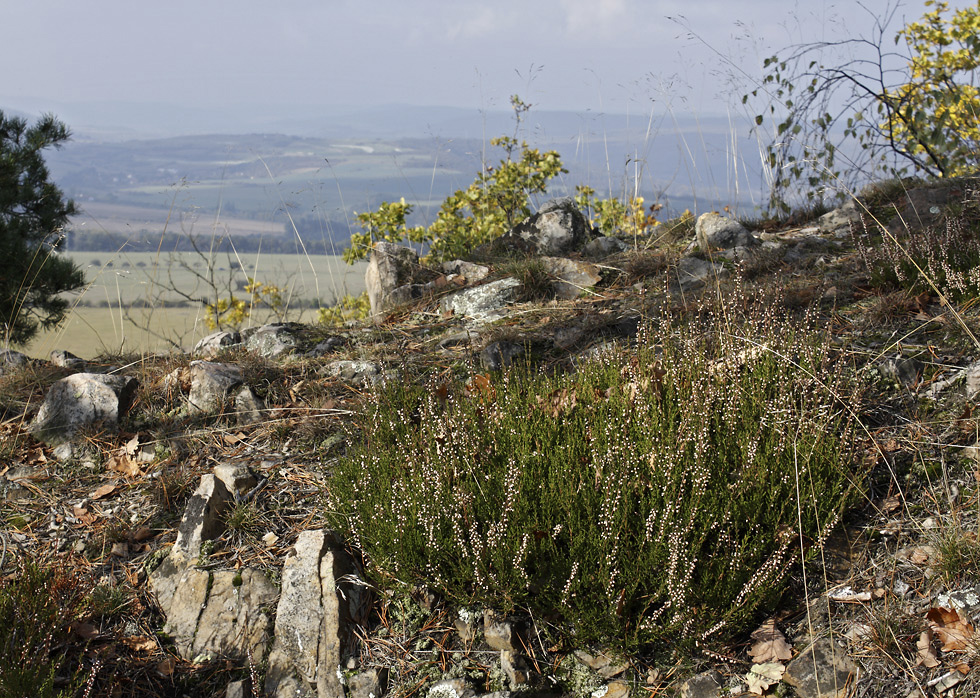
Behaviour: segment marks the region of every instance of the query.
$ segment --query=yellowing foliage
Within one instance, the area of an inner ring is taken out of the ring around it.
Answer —
[[[921,156],[933,164],[942,176],[955,176],[975,172],[980,151],[980,90],[975,84],[975,72],[980,64],[980,5],[959,9],[947,18],[948,3],[930,1],[925,6],[935,8],[926,13],[920,21],[911,23],[899,31],[896,40],[905,40],[911,51],[908,82],[885,94],[890,107],[883,127],[889,135],[911,153]]]

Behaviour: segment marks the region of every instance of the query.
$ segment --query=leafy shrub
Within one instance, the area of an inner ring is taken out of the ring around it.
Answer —
[[[333,305],[318,309],[318,321],[322,324],[333,326],[339,326],[351,320],[362,320],[370,316],[370,302],[369,295],[365,292],[357,296],[351,295],[345,295]]]
[[[848,394],[838,371],[827,372],[827,352],[818,335],[758,311],[737,321],[708,314],[692,325],[680,326],[667,317],[643,332],[637,349],[602,356],[573,375],[549,377],[516,370],[496,379],[477,374],[466,384],[399,385],[381,396],[368,422],[362,446],[336,466],[330,488],[331,515],[365,554],[379,584],[391,586],[425,584],[462,604],[483,603],[502,610],[530,607],[536,616],[564,622],[578,642],[613,641],[628,649],[666,639],[695,641],[725,629],[737,629],[780,593],[780,581],[793,564],[823,540],[856,490],[849,459],[853,422],[835,395]],[[648,344],[654,328],[663,345]],[[817,375],[836,375],[828,386]]]
[[[856,187],[858,178],[886,174],[894,177],[910,171],[934,177],[948,177],[974,172],[980,160],[980,130],[976,124],[980,103],[977,74],[980,63],[980,6],[958,8],[950,17],[948,3],[929,0],[924,5],[934,8],[895,32],[893,52],[885,33],[899,6],[891,5],[882,16],[876,18],[873,36],[798,46],[765,60],[762,84],[742,99],[743,103],[762,95],[765,107],[756,117],[757,126],[770,121],[775,129],[765,154],[770,169],[771,209],[789,211],[785,196],[794,192],[795,183],[807,184],[807,197],[823,196],[828,188]],[[840,159],[837,154],[851,138],[859,147]],[[877,58],[860,57],[869,47]],[[891,67],[896,60],[905,64],[901,69]],[[849,163],[845,172],[837,163],[841,161]]]

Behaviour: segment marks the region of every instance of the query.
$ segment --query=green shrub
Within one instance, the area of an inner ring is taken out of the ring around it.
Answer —
[[[613,642],[627,649],[667,640],[695,640],[744,626],[760,606],[780,596],[780,581],[791,566],[823,540],[856,490],[851,464],[852,412],[834,396],[848,393],[838,371],[827,371],[827,351],[819,336],[758,311],[740,321],[708,315],[692,325],[679,326],[666,316],[654,327],[662,346],[641,341],[636,349],[603,356],[571,375],[552,377],[515,370],[498,378],[476,375],[465,385],[396,386],[381,397],[367,424],[362,446],[336,466],[330,487],[330,515],[364,553],[378,583],[389,587],[424,584],[463,604],[482,603],[499,609],[530,608],[536,617],[563,621],[579,642]],[[814,377],[836,375],[829,386]]]

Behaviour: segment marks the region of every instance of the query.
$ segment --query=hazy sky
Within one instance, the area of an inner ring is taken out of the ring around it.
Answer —
[[[50,111],[70,102],[142,102],[227,109],[232,124],[236,112],[255,104],[276,108],[404,104],[454,106],[475,109],[506,108],[509,95],[518,93],[537,108],[612,112],[649,111],[652,99],[692,113],[721,113],[746,86],[732,87],[725,77],[733,68],[722,56],[757,77],[761,58],[793,42],[828,40],[872,31],[872,16],[895,4],[882,0],[810,0],[798,3],[787,0],[350,0],[84,0],[6,0],[3,39],[0,43],[0,107]],[[895,25],[922,15],[923,0],[910,0],[899,7]]]

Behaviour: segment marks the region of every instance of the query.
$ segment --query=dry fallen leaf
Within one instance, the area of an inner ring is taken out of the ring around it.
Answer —
[[[972,639],[974,634],[974,629],[972,625],[961,618],[955,609],[950,609],[935,607],[927,611],[926,618],[930,626],[942,644],[941,651],[960,651],[965,650]]]
[[[127,647],[134,652],[154,652],[157,648],[157,642],[150,638],[143,636],[128,636],[121,638],[121,642]]]
[[[84,640],[90,640],[99,636],[100,632],[92,623],[83,623],[79,622],[77,623],[72,623],[71,627],[71,631]]]
[[[134,434],[133,438],[128,441],[123,448],[124,453],[129,456],[133,456],[137,453],[139,446],[139,436]]]
[[[158,663],[156,669],[158,673],[164,676],[168,676],[172,675],[176,667],[176,660],[173,656],[168,658]]]
[[[778,663],[771,662],[762,664],[753,664],[749,672],[745,676],[748,685],[748,689],[752,694],[761,695],[771,686],[777,683],[781,680],[786,667]]]
[[[749,651],[749,655],[755,664],[764,664],[774,660],[785,661],[792,659],[792,648],[787,642],[784,635],[775,626],[775,619],[769,619],[750,635],[755,642]]]
[[[921,633],[916,644],[918,658],[915,664],[929,668],[933,668],[939,665],[938,657],[932,646],[932,639],[933,635],[931,630],[927,629]]]
[[[120,473],[127,477],[135,477],[141,474],[140,468],[130,456],[124,450],[111,456],[106,463],[107,469]]]
[[[100,487],[91,494],[92,499],[96,500],[105,498],[115,493],[118,489],[118,485],[112,484],[107,484]]]

